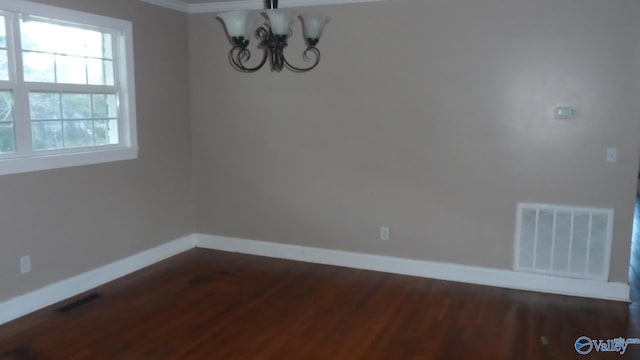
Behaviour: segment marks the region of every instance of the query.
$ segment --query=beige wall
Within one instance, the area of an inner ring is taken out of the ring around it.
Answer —
[[[640,145],[639,104],[640,12],[638,1],[564,0],[392,0],[386,2],[316,8],[333,17],[319,46],[324,56],[318,68],[309,74],[271,73],[242,74],[230,69],[227,56],[229,45],[221,25],[212,14],[191,15],[189,23],[192,125],[198,232],[504,269],[512,268],[515,209],[518,201],[615,208],[615,221],[611,281],[627,282],[631,224]],[[570,122],[553,120],[553,107],[564,104],[577,106],[579,116]],[[618,163],[604,162],[608,146],[618,147]],[[378,227],[391,226],[391,241],[378,241]],[[299,44],[286,50],[295,62]]]
[[[0,177],[0,301],[42,286],[86,271],[193,232],[194,222],[190,169],[191,165],[187,55],[187,15],[132,0],[49,0],[42,2],[132,21],[134,28],[136,85],[140,155],[137,160],[5,176]],[[18,258],[26,254],[32,255],[33,272],[20,276]]]
[[[228,42],[214,14],[186,15],[133,0],[41,0],[42,2],[130,20],[134,25],[140,156],[137,160],[0,177],[0,301],[91,269],[196,231],[205,233],[506,269],[512,266],[514,211],[518,201],[609,207],[616,208],[611,280],[626,282],[633,201],[640,148],[639,95],[640,5],[631,0],[608,2],[597,0],[432,0],[392,0],[387,2],[317,8],[333,17],[320,46],[324,56],[319,67],[309,74],[273,73],[240,74],[230,68],[227,61]],[[552,120],[551,109],[558,104],[576,105],[579,117],[569,122]],[[18,257],[32,254],[33,273],[19,275]],[[619,163],[607,164],[604,159],[606,146],[619,147]],[[391,241],[377,241],[379,225],[391,226]],[[302,50],[299,37],[288,51],[291,55]]]

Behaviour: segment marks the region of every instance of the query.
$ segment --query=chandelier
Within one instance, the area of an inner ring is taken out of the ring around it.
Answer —
[[[297,72],[306,72],[316,67],[320,59],[320,51],[316,48],[325,25],[330,21],[329,17],[319,15],[305,14],[300,16],[303,26],[303,33],[307,46],[302,55],[303,59],[311,64],[306,67],[298,67],[291,64],[284,55],[284,50],[288,44],[288,39],[292,33],[291,27],[295,19],[296,13],[291,10],[278,9],[278,0],[266,0],[266,9],[263,14],[268,19],[268,23],[258,27],[255,32],[255,36],[260,42],[258,46],[264,53],[260,63],[252,67],[247,64],[251,57],[251,53],[248,47],[251,33],[256,21],[252,14],[248,11],[234,11],[222,13],[217,16],[223,21],[233,46],[229,53],[229,59],[234,68],[243,72],[255,72],[264,66],[269,59],[272,71],[280,72],[284,68]]]

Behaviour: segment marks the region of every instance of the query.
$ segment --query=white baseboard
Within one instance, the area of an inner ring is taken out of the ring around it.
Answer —
[[[0,325],[22,316],[50,305],[94,288],[116,279],[134,272],[155,263],[193,248],[196,244],[196,238],[193,234],[181,238],[112,263],[84,273],[52,284],[28,293],[0,303]]]
[[[219,236],[196,234],[197,247],[226,251],[332,265],[444,280],[514,289],[620,301],[629,301],[630,288],[628,284],[620,283],[585,280],[540,275],[504,270],[419,260],[350,252],[241,239]]]
[[[195,247],[308,262],[415,276],[421,277],[531,291],[622,301],[629,301],[629,284],[581,280],[523,273],[513,271],[393,257],[276,243],[258,241],[211,235],[192,234],[76,276],[55,283],[0,303],[0,325],[55,303],[89,290]]]

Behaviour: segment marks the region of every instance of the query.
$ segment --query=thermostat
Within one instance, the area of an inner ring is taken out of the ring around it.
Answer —
[[[566,120],[570,119],[574,119],[576,115],[576,108],[571,106],[559,106],[561,107],[556,107],[554,111],[555,117],[557,119]]]

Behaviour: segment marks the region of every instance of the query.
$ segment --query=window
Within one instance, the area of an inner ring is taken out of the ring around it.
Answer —
[[[133,69],[132,32],[130,22],[19,0],[0,0],[0,174],[6,174],[137,158]]]

